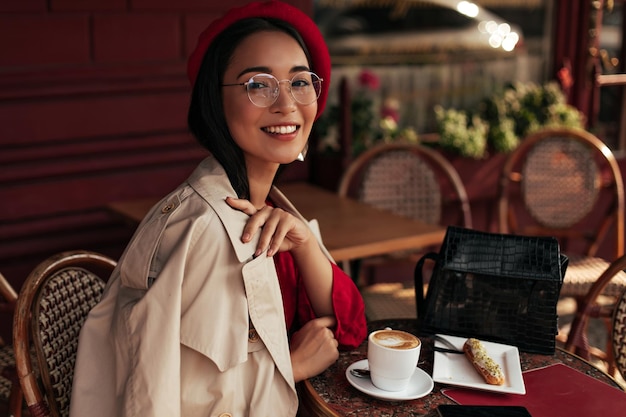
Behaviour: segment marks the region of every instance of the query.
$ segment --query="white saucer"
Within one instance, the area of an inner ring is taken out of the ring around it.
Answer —
[[[369,378],[359,378],[352,375],[349,370],[356,368],[368,369],[368,359],[363,359],[352,364],[348,367],[345,374],[348,381],[351,385],[360,391],[373,397],[384,400],[396,401],[403,400],[411,400],[423,397],[431,392],[434,387],[433,379],[425,372],[421,369],[416,367],[415,371],[407,388],[402,391],[394,392],[382,390],[374,386]]]

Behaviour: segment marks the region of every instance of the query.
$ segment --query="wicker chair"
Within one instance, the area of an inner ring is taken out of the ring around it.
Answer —
[[[541,130],[523,139],[520,145],[508,158],[501,173],[499,188],[499,229],[502,233],[555,236],[559,241],[562,250],[570,259],[561,291],[561,297],[572,297],[578,302],[588,293],[592,285],[613,259],[618,259],[624,252],[624,194],[622,177],[615,157],[602,141],[590,133],[580,129],[550,128]],[[626,286],[626,274],[621,274],[603,290],[606,295],[618,296]],[[596,256],[602,244],[611,245],[612,254],[607,260]]]
[[[613,322],[612,342],[613,348],[612,353],[616,368],[620,373],[623,379],[626,379],[626,291],[624,291],[618,299],[614,311]]]
[[[472,228],[472,220],[469,202],[465,188],[458,174],[452,165],[437,152],[422,145],[403,143],[377,145],[362,154],[352,162],[341,178],[338,191],[338,195],[356,199],[383,210],[387,210],[399,215],[433,224],[453,224]],[[381,263],[405,262],[409,268],[409,274],[411,281],[418,254],[395,254],[391,257],[369,259],[361,266],[366,269],[368,262],[370,267]],[[372,279],[366,279],[370,284]]]
[[[80,329],[89,311],[99,300],[104,289],[105,283],[117,263],[102,254],[82,250],[65,252],[52,256],[37,266],[27,278],[18,297],[14,319],[13,336],[17,372],[27,406],[32,417],[51,416],[55,417],[68,416],[75,360]],[[34,366],[29,353],[31,346],[35,349],[40,378],[33,372]]]
[[[15,357],[12,345],[6,343],[0,337],[0,401],[6,411],[8,416],[16,417],[20,417],[22,413],[22,392],[19,384],[15,367]],[[10,315],[12,321],[17,296],[17,293],[5,277],[0,272],[0,295],[2,299],[0,301],[0,312],[4,315]]]
[[[606,361],[609,373],[613,374],[616,368],[626,377],[626,293],[622,292],[617,305],[614,299],[608,299],[602,296],[606,289],[613,281],[618,276],[626,269],[626,254],[611,263],[592,286],[587,294],[580,302],[565,343],[564,349],[587,360],[597,358]],[[591,319],[600,319],[607,323],[612,321],[613,325],[607,326],[613,329],[613,343],[610,339],[604,347],[593,346],[590,342],[588,332],[589,323]]]

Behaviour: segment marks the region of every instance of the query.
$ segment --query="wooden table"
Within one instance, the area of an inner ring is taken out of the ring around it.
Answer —
[[[336,194],[308,183],[295,182],[280,185],[279,189],[285,194],[304,217],[310,220],[317,218],[324,243],[335,261],[344,261],[405,250],[417,250],[442,243],[445,233],[445,227],[428,224],[389,213],[351,199],[340,197]],[[156,203],[156,199],[141,199],[110,203],[108,208],[131,222],[138,224],[152,206]]]
[[[423,416],[434,417],[438,416],[436,409],[439,404],[455,404],[452,400],[442,394],[441,390],[445,385],[437,383],[431,393],[419,399],[406,401],[384,401],[375,399],[353,388],[346,379],[345,372],[348,366],[357,361],[366,358],[367,346],[366,340],[357,350],[340,353],[339,360],[323,373],[298,384],[300,399],[299,417],[312,417],[325,416],[329,417],[350,416],[366,417],[371,416]],[[542,355],[520,352],[520,360],[523,371],[542,367],[558,363],[562,363],[617,388],[621,389],[618,383],[611,377],[586,361],[561,349],[557,349],[555,355]],[[367,331],[388,327],[419,334],[416,319],[390,319],[370,322]],[[432,349],[433,341],[422,337],[423,343],[420,359],[425,361],[420,367],[432,376],[434,355]]]

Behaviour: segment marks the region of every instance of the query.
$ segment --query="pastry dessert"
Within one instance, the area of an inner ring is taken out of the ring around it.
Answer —
[[[477,339],[473,338],[469,338],[464,344],[463,349],[465,355],[472,364],[476,370],[489,385],[500,385],[504,384],[504,375],[501,368],[488,354],[483,344]]]

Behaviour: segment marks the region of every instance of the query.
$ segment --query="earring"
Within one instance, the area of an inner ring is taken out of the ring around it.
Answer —
[[[307,143],[301,152],[298,154],[297,159],[299,161],[304,161],[308,152],[308,141]]]

